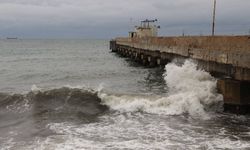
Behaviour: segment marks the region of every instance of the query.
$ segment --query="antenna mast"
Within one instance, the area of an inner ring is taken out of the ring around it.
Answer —
[[[212,29],[212,36],[214,36],[215,32],[215,20],[216,6],[216,0],[214,0],[213,12],[213,16]]]

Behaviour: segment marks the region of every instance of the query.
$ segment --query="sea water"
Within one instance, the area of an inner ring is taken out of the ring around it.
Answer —
[[[134,62],[127,58],[123,58],[108,50],[109,46],[108,40],[29,40],[0,40],[0,149],[26,150],[33,149],[41,150],[70,149],[163,149],[250,149],[250,116],[223,113],[223,97],[217,92],[216,85],[217,80],[202,69],[198,69],[194,60],[186,60],[181,63],[173,61],[162,68],[148,68]]]

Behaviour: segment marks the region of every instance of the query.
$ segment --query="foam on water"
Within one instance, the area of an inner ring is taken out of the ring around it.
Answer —
[[[123,112],[132,112],[141,111],[149,113],[171,115],[178,115],[187,113],[192,116],[196,117],[209,118],[207,111],[218,104],[221,104],[222,100],[222,95],[218,94],[216,88],[216,80],[208,73],[203,70],[198,69],[196,64],[190,60],[186,60],[183,65],[179,66],[174,63],[167,64],[165,68],[164,78],[167,84],[168,88],[168,96],[150,96],[120,95],[108,94],[100,92],[99,96],[104,104],[109,106],[111,109],[116,110]],[[218,107],[215,108],[218,109]]]
[[[170,116],[157,119],[156,115],[151,114],[147,115],[139,113],[129,113],[125,114],[112,114],[108,117],[107,115],[100,117],[102,123],[98,122],[89,124],[84,124],[78,125],[70,123],[52,123],[48,125],[48,128],[57,134],[48,137],[42,141],[37,141],[34,143],[37,149],[55,149],[59,150],[64,149],[149,149],[214,149],[246,149],[250,147],[249,141],[240,140],[232,138],[225,133],[225,128],[215,128],[211,129],[204,126],[196,126],[195,124],[189,125],[193,122],[183,123],[187,121],[184,116],[175,120]],[[218,134],[214,134],[215,131]]]

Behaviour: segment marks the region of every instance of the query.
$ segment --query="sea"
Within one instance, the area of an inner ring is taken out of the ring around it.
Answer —
[[[213,77],[207,72],[199,68],[194,60],[186,60],[182,62],[174,61],[162,67],[151,68],[143,66],[129,58],[125,58],[109,51],[109,40],[63,39],[48,39],[44,40],[34,39],[0,39],[0,150],[120,150],[211,150],[215,149],[240,150],[250,149],[250,116],[232,114],[223,112],[223,97],[217,92],[216,85],[217,79]]]

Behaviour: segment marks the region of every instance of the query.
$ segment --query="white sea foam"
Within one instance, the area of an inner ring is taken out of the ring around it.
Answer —
[[[196,126],[189,123],[177,122],[183,119],[179,118],[176,120],[169,121],[170,117],[157,118],[157,116],[150,114],[149,115],[137,113],[136,114],[129,113],[125,114],[113,114],[109,116],[105,115],[99,118],[102,122],[95,122],[88,124],[58,123],[51,123],[46,127],[57,134],[48,137],[44,140],[36,142],[35,146],[38,150],[49,149],[57,150],[72,149],[124,149],[196,149],[248,149],[250,145],[248,141],[232,139],[222,130],[217,128],[212,128],[212,130],[206,126]]]
[[[204,118],[208,117],[206,110],[209,106],[222,102],[222,95],[218,94],[216,90],[216,80],[208,73],[203,70],[197,69],[197,65],[191,60],[186,60],[183,65],[179,66],[174,63],[167,64],[165,68],[166,72],[163,75],[168,87],[168,96],[163,97],[155,96],[146,96],[124,95],[117,95],[107,94],[100,91],[99,96],[104,104],[108,105],[111,109],[116,110],[123,112],[128,112],[141,111],[149,113],[159,114],[174,115],[178,115],[186,113],[190,114],[191,116],[195,116]]]
[[[31,91],[34,92],[38,92],[42,89],[40,87],[39,89],[36,85],[32,85],[31,87]]]
[[[36,94],[36,93],[41,92],[47,91],[55,89],[65,88],[74,89],[78,89],[85,90],[91,92],[95,92],[99,90],[100,86],[103,86],[102,85],[101,83],[99,87],[98,87],[95,89],[92,88],[88,85],[80,84],[82,85],[72,85],[66,84],[68,85],[58,86],[47,88],[38,87],[37,85],[32,85],[31,87],[31,91]]]
[[[66,87],[72,89],[83,89],[90,88],[90,86],[88,85],[83,84],[81,85],[74,85],[76,86],[69,85],[65,85],[62,87]]]

